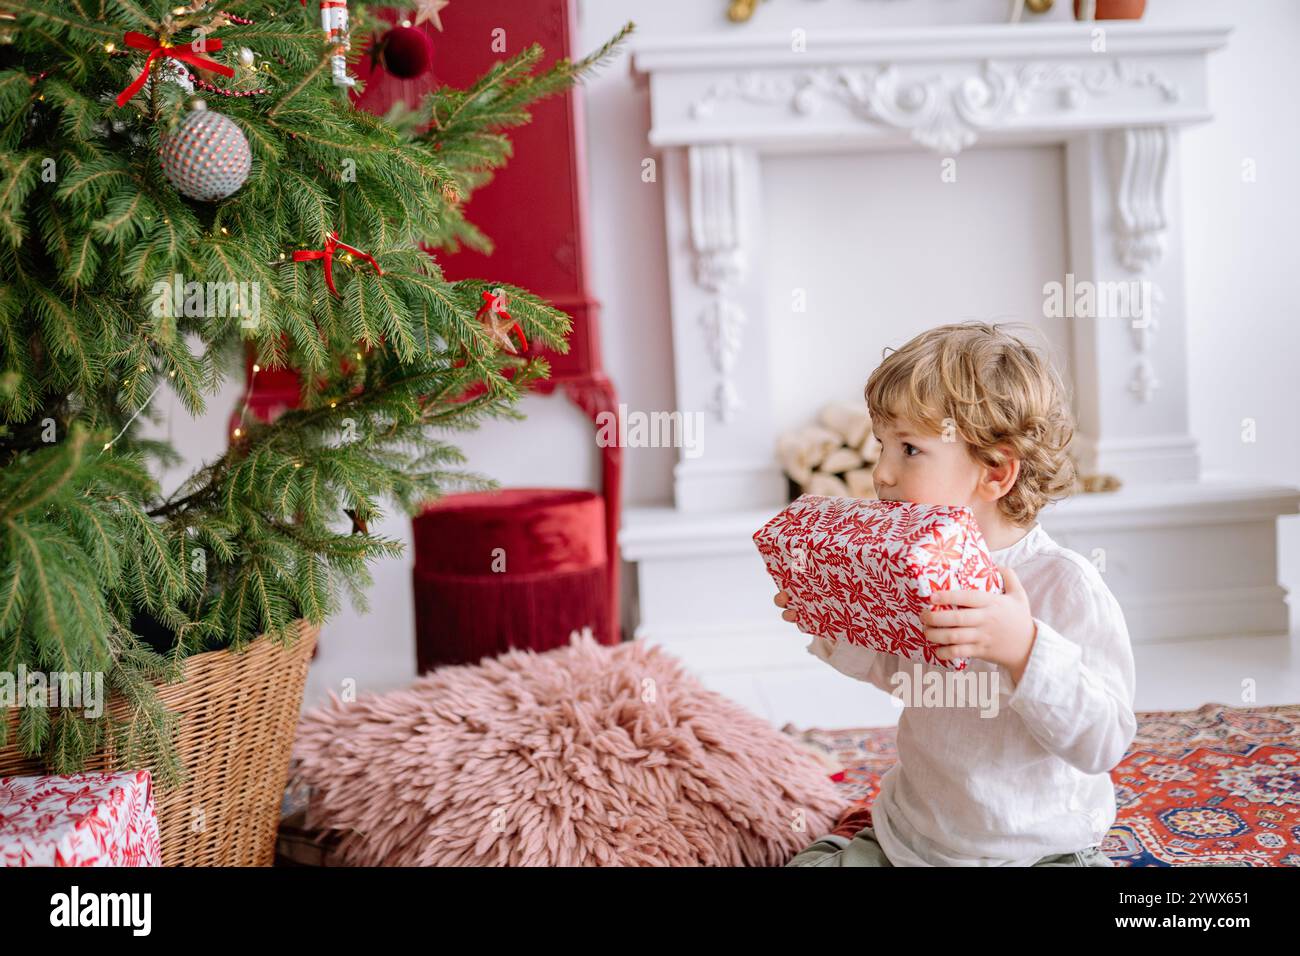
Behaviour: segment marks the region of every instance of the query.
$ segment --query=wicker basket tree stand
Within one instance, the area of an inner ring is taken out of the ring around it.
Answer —
[[[162,863],[169,866],[270,866],[274,860],[276,836],[308,668],[320,629],[303,621],[295,641],[288,648],[263,635],[238,652],[224,649],[194,655],[184,662],[184,680],[157,686],[160,702],[179,717],[175,746],[186,771],[183,783],[169,789],[158,787],[154,794],[160,827]],[[3,715],[10,727],[6,745],[0,748],[0,777],[49,773],[40,760],[21,755],[17,745],[18,708],[9,708]],[[92,756],[83,768],[87,771],[152,769],[122,766],[110,747]],[[108,702],[107,711],[118,719],[126,719],[124,701],[114,698]]]

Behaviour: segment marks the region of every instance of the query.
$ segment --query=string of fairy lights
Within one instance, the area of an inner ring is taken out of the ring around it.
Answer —
[[[206,93],[231,98],[243,98],[267,94],[271,91],[261,87],[242,90],[223,88],[205,80],[176,60],[167,60],[168,64],[175,68],[172,72],[156,71],[153,80],[174,82],[191,94],[196,88]],[[231,435],[236,440],[246,433],[250,404],[254,396],[257,379],[262,367],[257,361],[250,365],[249,378]],[[163,385],[177,376],[175,369],[159,380],[150,393],[113,437],[102,446],[100,454],[111,450],[138,418],[148,409]],[[419,0],[417,22],[430,18],[440,30],[437,11],[448,5],[446,0]],[[242,47],[238,53],[239,63],[252,74],[273,69],[269,62],[256,63],[254,51]],[[135,51],[121,48],[114,40],[103,43],[103,50],[111,57],[131,57]],[[199,238],[190,239],[192,244],[211,239],[218,232],[222,237],[231,235],[228,227],[220,226]],[[342,251],[337,257],[329,256],[335,262],[341,260],[349,268],[353,268],[357,257],[352,252]],[[231,23],[247,25],[255,21],[223,11],[219,14]],[[189,7],[177,6],[170,12],[179,17],[194,13],[200,4]],[[282,252],[269,265],[283,265],[289,263],[289,254]],[[141,365],[137,374],[149,372],[147,366]],[[33,85],[43,79],[46,73],[33,79]],[[236,302],[231,308],[237,313],[241,306]],[[267,15],[275,18],[278,12],[271,9]],[[45,100],[45,93],[38,93],[37,100]],[[356,360],[363,360],[362,352],[356,352]],[[337,400],[329,402],[331,408],[337,407]],[[402,26],[409,26],[410,20],[402,20]],[[129,377],[122,384],[129,385]]]

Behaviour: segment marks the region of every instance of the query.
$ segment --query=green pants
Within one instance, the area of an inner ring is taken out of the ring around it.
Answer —
[[[859,831],[851,840],[838,834],[827,834],[797,854],[786,866],[892,867],[876,838],[873,829],[868,826]],[[1113,862],[1103,854],[1097,845],[1080,851],[1046,856],[1032,866],[1114,866]]]

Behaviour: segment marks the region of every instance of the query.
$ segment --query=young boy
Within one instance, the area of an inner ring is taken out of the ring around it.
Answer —
[[[988,670],[997,690],[999,707],[906,705],[897,728],[898,762],[884,775],[871,809],[850,815],[790,861],[789,866],[944,866],[1113,865],[1098,847],[1117,815],[1109,772],[1123,757],[1135,734],[1133,657],[1123,612],[1092,562],[1053,541],[1035,518],[1047,502],[1070,494],[1075,474],[1066,450],[1074,431],[1063,388],[1047,360],[997,325],[966,323],[930,329],[887,357],[868,379],[866,397],[876,436],[884,445],[873,474],[880,499],[970,507],[1005,582],[1005,593],[946,591],[934,593],[932,603],[958,609],[922,612],[922,623],[940,658],[969,657],[968,670]],[[942,668],[815,636],[807,650],[849,676],[896,694],[900,669],[918,687],[925,672]],[[788,609],[793,598],[782,589],[775,603]]]

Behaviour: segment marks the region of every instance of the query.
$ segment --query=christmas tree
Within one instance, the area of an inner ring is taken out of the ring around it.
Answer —
[[[353,108],[347,58],[361,55],[333,3],[324,30],[319,5],[215,0],[0,0],[0,670],[106,674],[109,691],[126,698],[135,717],[124,727],[65,708],[23,707],[17,729],[24,754],[41,755],[55,772],[72,772],[111,738],[130,762],[174,774],[170,717],[155,697],[154,681],[174,679],[185,656],[221,646],[238,649],[260,635],[288,641],[298,619],[323,623],[345,590],[363,607],[370,563],[400,554],[400,543],[365,530],[387,502],[411,513],[448,488],[493,488],[493,480],[455,468],[465,459],[440,431],[477,427],[485,417],[522,418],[514,406],[529,382],[549,373],[544,360],[503,349],[502,315],[529,341],[565,352],[569,318],[526,290],[484,279],[446,281],[429,250],[493,246],[463,215],[462,202],[510,157],[507,129],[529,121],[528,104],[565,89],[611,57],[632,25],[584,60],[538,68],[544,51],[536,45],[500,61],[468,89],[438,88],[410,107],[381,118]],[[240,374],[249,348],[259,369],[296,368],[303,384],[299,405],[272,421],[241,423],[226,449],[165,496],[155,473],[179,458],[168,444],[140,434],[166,388],[196,415],[228,374]],[[351,36],[365,36],[373,22],[364,6],[353,5]],[[170,646],[155,648],[141,639],[146,622],[171,634]]]

